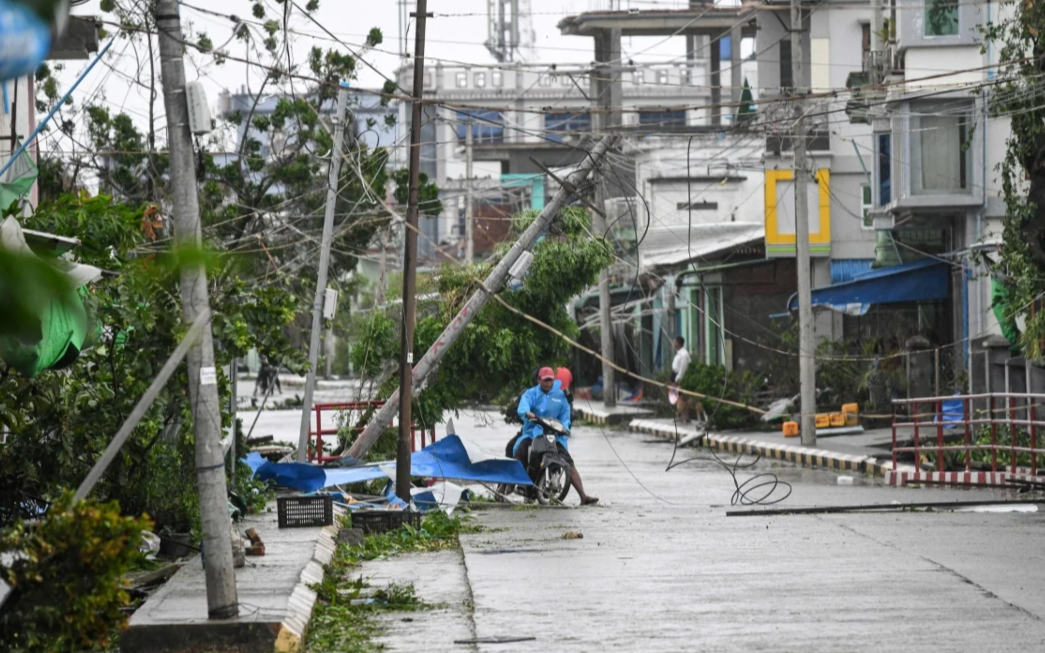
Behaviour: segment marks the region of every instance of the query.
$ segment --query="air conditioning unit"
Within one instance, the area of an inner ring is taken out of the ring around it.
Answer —
[[[186,83],[186,96],[188,108],[189,127],[192,134],[206,134],[212,132],[211,114],[205,90],[202,83],[197,81]]]
[[[872,219],[873,225],[873,229],[877,231],[887,230],[891,230],[895,228],[895,217],[892,213],[880,210],[872,210],[869,214]]]

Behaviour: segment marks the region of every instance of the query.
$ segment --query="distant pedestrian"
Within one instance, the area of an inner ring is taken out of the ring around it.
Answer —
[[[278,374],[278,367],[272,364],[267,357],[263,356],[260,359],[260,366],[254,390],[252,396],[256,397],[259,390],[261,391],[263,398],[272,392],[273,386],[282,394],[281,385]]]
[[[671,383],[677,395],[676,414],[679,421],[685,423],[690,422],[689,405],[689,401],[679,390],[680,384],[691,362],[691,358],[689,353],[685,346],[685,341],[683,337],[677,336],[673,341],[676,353],[672,363],[672,368]]]

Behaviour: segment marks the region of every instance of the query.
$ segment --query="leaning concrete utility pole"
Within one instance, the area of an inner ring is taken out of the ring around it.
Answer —
[[[228,508],[224,458],[221,443],[221,417],[211,328],[209,324],[203,328],[198,343],[190,348],[187,361],[190,398],[194,416],[195,440],[195,460],[203,536],[203,546],[206,556],[205,573],[209,619],[223,619],[238,616],[238,603],[232,553],[231,524]],[[181,248],[200,248],[202,244],[194,155],[190,132],[183,56],[184,40],[180,23],[179,6],[177,0],[156,0],[155,17],[159,35],[161,76],[167,122],[170,163],[171,197],[175,242]],[[180,290],[184,322],[190,324],[210,310],[206,272],[202,263],[191,263],[180,267]]]
[[[794,162],[794,177],[793,188],[795,200],[796,255],[798,293],[799,333],[800,411],[801,443],[807,446],[816,444],[815,420],[816,408],[815,377],[815,351],[813,317],[811,299],[811,269],[809,235],[809,211],[807,191],[806,131],[804,117],[805,107],[801,97],[807,91],[802,81],[806,78],[803,63],[803,26],[801,0],[791,0],[791,30],[792,72],[795,116],[792,139]]]
[[[309,369],[305,384],[296,461],[302,463],[306,462],[307,451],[309,444],[310,415],[316,380],[322,323],[323,306],[326,293],[335,208],[338,192],[345,113],[347,109],[348,90],[343,84],[339,90],[337,109],[334,118],[334,129],[324,221],[318,267],[316,292],[314,298],[309,350]]]
[[[397,457],[396,490],[399,498],[408,503],[411,499],[410,489],[413,381],[412,373],[413,361],[413,345],[416,314],[416,280],[417,232],[419,208],[419,180],[422,110],[422,97],[424,85],[424,56],[427,13],[427,0],[417,0],[415,17],[416,22],[414,62],[413,97],[411,111],[408,203],[404,238],[403,311],[401,331],[400,372],[400,392],[404,399],[401,403]]]
[[[487,302],[491,295],[502,287],[510,271],[522,254],[530,248],[558,214],[569,198],[603,158],[608,150],[616,141],[616,137],[604,137],[581,162],[576,170],[566,178],[560,189],[499,262],[481,286],[471,297],[413,369],[412,381],[419,387],[436,368],[444,355]],[[400,393],[397,389],[378,412],[343,457],[361,459],[390,423],[400,402]]]

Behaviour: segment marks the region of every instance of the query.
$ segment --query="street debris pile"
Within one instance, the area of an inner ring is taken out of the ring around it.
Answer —
[[[273,463],[264,459],[260,453],[253,452],[243,459],[259,480],[308,494],[321,493],[332,497],[333,502],[350,510],[400,510],[411,509],[422,512],[435,509],[452,512],[468,491],[464,486],[449,482],[453,480],[484,484],[531,485],[531,481],[521,463],[516,460],[493,454],[473,443],[454,434],[450,434],[411,455],[411,476],[429,480],[426,486],[412,488],[410,506],[397,497],[394,485],[397,464],[392,461],[359,464],[347,467],[323,467],[309,464],[289,462]],[[389,479],[381,495],[363,495],[346,492],[341,487],[381,479]]]

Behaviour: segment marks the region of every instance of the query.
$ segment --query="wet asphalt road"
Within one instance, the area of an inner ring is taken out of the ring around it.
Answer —
[[[471,600],[470,626],[477,639],[531,635],[536,641],[462,646],[433,632],[426,650],[531,651],[1033,651],[1045,649],[1045,513],[998,514],[941,512],[726,517],[735,484],[706,450],[684,449],[679,454],[694,460],[665,473],[673,445],[647,436],[593,427],[577,427],[570,446],[589,492],[600,497],[600,506],[568,509],[514,509],[499,507],[476,512],[485,532],[463,536],[463,585]],[[1004,491],[889,488],[859,477],[853,486],[838,485],[838,473],[764,462],[737,474],[741,482],[756,473],[771,472],[794,486],[783,507],[1008,498]],[[457,419],[457,432],[495,452],[515,432],[496,418],[471,413]],[[583,539],[563,539],[568,531],[581,531]],[[566,503],[575,506],[578,498],[572,491]],[[386,641],[395,650],[395,634]]]

